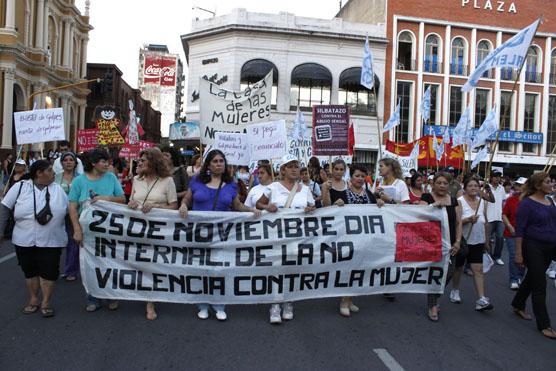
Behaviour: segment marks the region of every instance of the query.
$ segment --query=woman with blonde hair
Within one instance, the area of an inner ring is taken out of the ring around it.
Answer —
[[[407,204],[410,200],[408,188],[404,181],[400,164],[397,160],[390,158],[384,158],[379,161],[379,174],[381,178],[377,190],[377,198],[381,199],[386,203],[396,204],[400,203]]]

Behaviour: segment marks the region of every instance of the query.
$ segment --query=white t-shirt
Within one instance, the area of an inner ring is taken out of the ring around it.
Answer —
[[[403,180],[399,179],[395,180],[392,185],[387,186],[382,184],[384,179],[381,179],[379,183],[379,187],[383,187],[384,193],[398,203],[406,201],[409,201],[409,191],[407,186]]]
[[[267,186],[263,194],[269,199],[269,204],[275,204],[279,208],[283,208],[285,205],[290,193],[290,191],[286,188],[279,182],[274,182]],[[303,209],[308,206],[314,206],[315,202],[312,193],[308,187],[303,184],[301,190],[296,193],[291,204],[290,208],[295,209]]]
[[[485,243],[485,236],[484,223],[485,225],[484,208],[485,200],[481,199],[478,212],[477,211],[478,220],[474,225],[471,230],[471,223],[463,224],[462,231],[462,236],[468,240],[467,243],[473,245]],[[475,215],[475,211],[467,202],[463,196],[457,199],[462,206],[462,219],[470,217]],[[469,233],[470,228],[472,233],[469,236]],[[469,238],[467,238],[468,234]]]
[[[495,199],[494,203],[487,202],[486,208],[487,218],[488,222],[498,221],[502,221],[502,215],[503,201],[505,200],[506,194],[504,187],[502,185],[498,185],[497,189],[491,186],[491,189]]]
[[[252,187],[249,192],[247,196],[244,204],[248,207],[252,208],[256,207],[257,202],[264,193],[265,189],[269,186],[267,186],[260,184],[259,185]]]
[[[28,247],[36,246],[39,247],[66,247],[68,240],[65,225],[65,217],[67,213],[68,205],[68,198],[61,186],[54,182],[41,190],[33,185],[31,180],[22,180],[21,193],[17,196],[20,187],[19,183],[14,184],[10,189],[2,201],[2,204],[11,209],[15,207],[14,214],[15,224],[13,232],[12,243],[19,246]],[[36,213],[42,210],[46,203],[46,195],[47,187],[50,195],[50,206],[53,217],[46,225],[42,225],[37,222],[35,218],[35,211],[33,197],[33,186],[36,205]]]

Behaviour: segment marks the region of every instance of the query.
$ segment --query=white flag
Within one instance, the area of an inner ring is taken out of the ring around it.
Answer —
[[[446,125],[443,135],[442,141],[442,145],[449,144],[450,144],[450,129],[449,125]]]
[[[415,143],[411,153],[409,157],[413,159],[414,158],[418,158],[420,152],[419,147],[419,140],[417,140],[413,143]]]
[[[374,84],[373,60],[369,46],[368,37],[366,38],[364,49],[364,54],[361,71],[360,84],[364,86],[370,90],[373,88]]]
[[[488,153],[488,147],[486,144],[477,154],[471,165],[471,170],[475,168],[481,161],[487,157]]]
[[[484,121],[481,126],[475,134],[475,137],[471,146],[472,150],[473,149],[486,143],[487,139],[492,135],[498,131],[498,123],[496,119],[496,104],[489,113]]]
[[[425,92],[420,106],[420,110],[422,117],[425,122],[428,122],[430,118],[431,98],[431,87],[429,84],[429,86]]]
[[[292,127],[291,136],[294,140],[302,139],[305,138],[306,132],[307,132],[307,128],[305,120],[302,112],[298,109],[296,113],[296,117]]]
[[[438,160],[439,162],[442,157],[442,156],[444,153],[444,145],[442,140],[439,144],[436,135],[436,131],[434,132],[433,141],[433,149],[435,152],[437,162]]]
[[[472,131],[471,124],[470,116],[471,110],[469,106],[465,110],[460,119],[452,134],[452,142],[453,148],[463,144],[467,144],[470,145],[471,143],[470,139]]]
[[[475,88],[479,80],[484,73],[492,68],[499,67],[503,67],[519,69],[525,61],[529,47],[539,25],[540,18],[529,26],[525,28],[513,37],[501,45],[488,55],[473,72],[466,83],[461,90],[464,92],[468,92]]]
[[[398,101],[398,103],[394,112],[391,116],[390,118],[383,128],[384,133],[390,130],[396,126],[400,124],[400,101]]]

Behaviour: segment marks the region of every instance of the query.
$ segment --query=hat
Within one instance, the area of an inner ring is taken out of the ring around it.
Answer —
[[[282,157],[280,162],[280,166],[283,166],[291,162],[295,162],[295,161],[299,162],[299,160],[295,155],[289,154],[287,154]]]
[[[404,178],[411,178],[412,176],[413,175],[409,172],[407,172],[403,174]]]
[[[19,159],[14,163],[17,165],[22,165],[26,166],[26,164],[25,160],[21,159]]]
[[[76,156],[73,152],[69,151],[68,152],[64,152],[60,157],[60,160],[63,161],[65,157],[70,156],[74,159],[75,162],[76,160]]]
[[[492,177],[500,177],[502,176],[502,172],[498,171],[499,170],[494,170],[492,173]]]
[[[526,183],[527,182],[527,178],[523,177],[519,177],[515,182],[516,183],[522,185]]]
[[[446,171],[451,172],[455,172],[455,171],[454,167],[450,166],[448,167],[447,167]]]
[[[434,176],[433,175],[429,175],[428,178],[428,180],[433,180],[434,178]]]

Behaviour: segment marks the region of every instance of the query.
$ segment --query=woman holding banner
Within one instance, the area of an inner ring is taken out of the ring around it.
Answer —
[[[193,177],[189,184],[189,188],[182,201],[179,211],[182,218],[187,218],[189,208],[193,211],[230,211],[253,212],[257,218],[261,214],[259,210],[247,207],[239,201],[238,194],[238,188],[232,176],[228,171],[228,165],[224,153],[219,150],[211,150],[207,155],[201,168],[198,176]],[[221,321],[225,321],[227,318],[224,305],[216,305],[211,305],[216,314],[216,318]],[[209,304],[198,304],[198,318],[203,320],[209,318]]]
[[[250,208],[255,208],[257,202],[264,193],[264,191],[272,182],[272,176],[271,165],[266,163],[261,163],[258,167],[258,176],[259,184],[255,186],[251,187],[245,201],[245,205]]]
[[[177,210],[177,195],[173,177],[167,163],[167,160],[159,149],[155,147],[146,149],[141,152],[137,164],[137,175],[133,181],[131,196],[128,205],[129,209],[140,209],[143,213],[147,213],[154,208],[168,209]],[[147,302],[146,307],[146,319],[153,320],[157,319],[157,315],[153,302]]]
[[[379,161],[379,174],[381,178],[377,190],[376,190],[378,198],[382,199],[385,203],[396,204],[400,203],[405,204],[409,203],[410,198],[408,189],[403,179],[401,167],[397,160],[390,158],[384,158]]]
[[[302,209],[306,212],[310,212],[316,209],[314,199],[312,193],[308,187],[300,183],[300,164],[298,158],[290,153],[282,157],[280,165],[280,170],[281,180],[270,184],[266,189],[263,195],[258,201],[256,205],[258,209],[263,209],[269,212],[275,212],[280,208]],[[279,303],[273,304],[270,309],[270,323],[275,324],[280,324],[283,320],[293,320],[293,304],[290,302],[285,302],[282,309]]]
[[[346,164],[344,160],[338,159],[332,163],[332,175],[330,179],[322,184],[322,189],[323,207],[334,205],[341,206],[347,203],[347,196],[346,192],[347,188],[347,182],[343,179],[346,169]]]
[[[440,208],[445,208],[447,213],[451,248],[450,251],[451,259],[447,273],[446,284],[449,282],[453,274],[453,266],[460,270],[464,265],[465,261],[465,257],[459,253],[462,234],[462,222],[461,220],[462,210],[456,198],[449,195],[449,185],[452,179],[452,175],[446,172],[439,172],[434,175],[433,180],[431,193],[424,193],[421,197],[421,201],[432,206]],[[439,320],[439,310],[437,301],[441,294],[427,294],[428,306],[428,318],[435,323]]]

